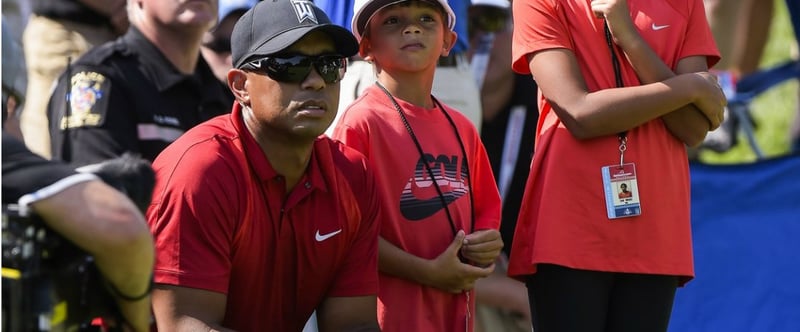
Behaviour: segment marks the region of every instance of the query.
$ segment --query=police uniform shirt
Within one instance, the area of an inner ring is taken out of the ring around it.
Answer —
[[[134,152],[151,161],[168,145],[187,130],[204,121],[230,111],[232,101],[200,55],[195,72],[190,75],[180,73],[142,33],[132,26],[125,35],[116,40],[92,49],[62,74],[51,97],[48,109],[52,154],[53,158],[81,165],[94,163],[118,156],[127,151]]]

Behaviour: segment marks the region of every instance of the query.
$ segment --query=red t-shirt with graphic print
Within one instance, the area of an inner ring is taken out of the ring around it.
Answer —
[[[407,252],[425,259],[437,258],[450,244],[455,235],[434,184],[421,160],[420,154],[390,99],[376,84],[367,89],[344,113],[333,133],[333,137],[364,153],[373,165],[384,202],[381,217],[381,237]],[[452,216],[455,229],[470,233],[471,213],[470,202],[474,202],[475,223],[474,230],[499,228],[501,203],[487,155],[476,129],[466,117],[445,105],[440,104],[455,123],[454,129],[440,108],[426,109],[397,99],[429,163]],[[383,331],[472,331],[474,318],[467,319],[468,311],[474,316],[475,292],[470,290],[469,302],[466,294],[452,294],[407,280],[381,273],[378,310],[379,322]],[[456,135],[456,130],[466,152],[466,162]]]

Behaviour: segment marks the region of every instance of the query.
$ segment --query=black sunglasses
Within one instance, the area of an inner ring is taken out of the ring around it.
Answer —
[[[215,39],[210,42],[202,44],[203,46],[217,53],[231,53],[231,43],[230,39]]]
[[[335,83],[342,79],[346,69],[347,62],[346,58],[340,55],[321,55],[317,56],[296,55],[292,56],[284,56],[266,57],[250,61],[241,66],[242,69],[264,73],[272,79],[280,82],[291,83],[299,83],[305,80],[310,73],[313,66],[326,83],[331,84]]]

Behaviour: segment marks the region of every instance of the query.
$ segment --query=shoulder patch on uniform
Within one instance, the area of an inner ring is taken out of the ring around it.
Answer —
[[[99,73],[91,71],[82,71],[72,75],[70,79],[70,92],[69,96],[70,113],[69,117],[63,118],[61,128],[65,129],[67,126],[73,128],[87,126],[97,126],[101,124],[105,114],[104,110],[98,110],[98,106],[104,102],[110,86],[110,83],[106,77]]]

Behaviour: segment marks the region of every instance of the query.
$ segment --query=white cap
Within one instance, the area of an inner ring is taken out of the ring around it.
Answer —
[[[389,6],[410,0],[356,0],[354,6],[354,13],[351,24],[351,30],[355,35],[359,42],[361,39],[368,23],[377,11]],[[447,0],[421,0],[423,1],[433,3],[437,3],[444,8],[447,14],[447,25],[450,30],[453,30],[455,25],[456,17],[451,7],[448,5]]]
[[[510,1],[508,0],[472,0],[471,3],[472,6],[484,5],[485,6],[492,6],[506,9],[510,7]]]

